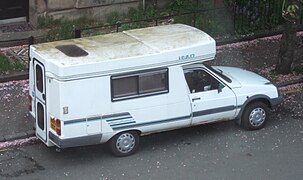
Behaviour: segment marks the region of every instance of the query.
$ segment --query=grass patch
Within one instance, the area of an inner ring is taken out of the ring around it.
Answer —
[[[70,20],[63,17],[59,19],[55,19],[50,16],[46,16],[48,17],[42,17],[38,18],[38,28],[42,28],[51,29],[48,33],[47,40],[50,41],[54,41],[74,38],[74,30],[78,28],[82,28],[94,26],[101,24],[95,19],[84,17],[78,18],[80,19]]]
[[[145,10],[143,9],[141,5],[140,4],[138,8],[130,8],[126,17],[123,21],[127,22],[132,21],[140,21],[142,22],[137,22],[122,24],[120,28],[121,31],[139,28],[149,27],[147,26],[155,25],[155,22],[151,21],[141,21],[144,20],[151,20],[156,18],[160,16],[160,14],[158,10],[153,6],[146,6]]]
[[[7,57],[2,54],[0,54],[0,74],[7,74],[13,71],[19,71],[23,69],[24,69],[24,65],[17,61],[15,61],[11,62]]]
[[[301,65],[296,66],[293,68],[293,72],[300,74],[303,74],[303,64]]]

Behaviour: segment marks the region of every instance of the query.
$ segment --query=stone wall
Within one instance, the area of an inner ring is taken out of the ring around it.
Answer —
[[[85,16],[99,19],[102,21],[104,21],[107,15],[113,12],[125,13],[132,7],[137,7],[142,0],[29,0],[29,20],[32,25],[36,26],[38,17],[54,16],[52,17],[56,18],[54,19],[63,17],[71,19],[76,19],[82,16]]]

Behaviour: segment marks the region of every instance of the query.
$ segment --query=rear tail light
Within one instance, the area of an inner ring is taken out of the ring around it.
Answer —
[[[56,119],[52,116],[50,119],[51,129],[54,129],[52,130],[56,131]]]
[[[32,111],[32,98],[29,94],[28,99],[28,109],[31,113]]]
[[[52,116],[50,119],[51,129],[53,129],[59,137],[60,135],[61,137],[61,121],[60,120],[55,118],[55,117]]]

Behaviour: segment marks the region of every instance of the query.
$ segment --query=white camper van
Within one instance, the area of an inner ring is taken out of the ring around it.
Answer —
[[[146,134],[225,120],[236,120],[247,129],[253,130],[262,128],[268,118],[268,109],[282,101],[277,89],[270,81],[254,73],[238,68],[216,66],[212,67],[203,64],[204,61],[214,60],[216,52],[215,40],[205,33],[195,28],[186,25],[176,24],[127,31],[111,34],[32,45],[30,49],[30,114],[34,117],[36,124],[36,135],[48,146],[56,146],[60,148],[107,143],[115,156],[126,156],[135,152],[139,143],[139,137]]]

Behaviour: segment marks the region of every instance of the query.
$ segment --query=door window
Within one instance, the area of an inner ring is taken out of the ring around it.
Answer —
[[[197,69],[199,70],[190,70],[185,72],[185,77],[189,88],[191,93],[207,91],[212,90],[217,90],[219,87],[219,81],[218,81],[206,72],[203,70]]]

